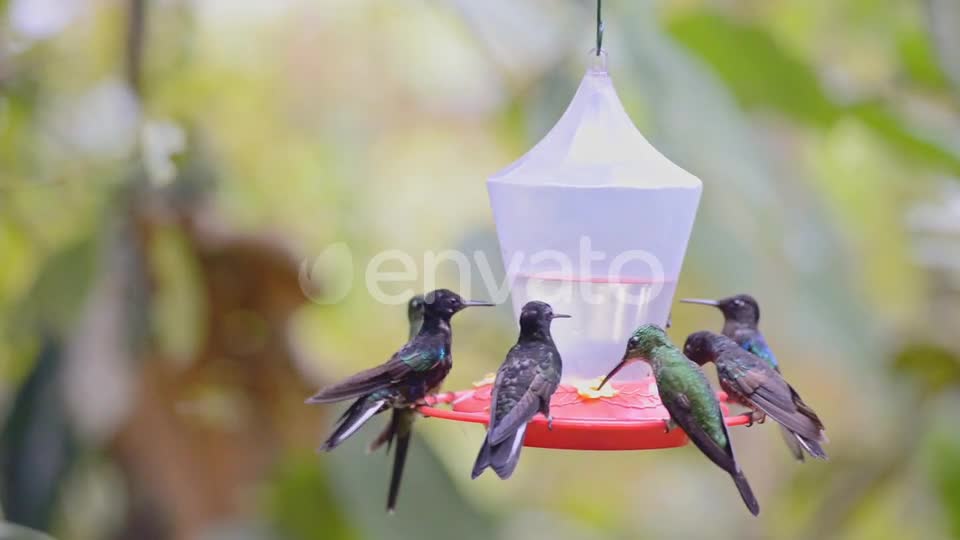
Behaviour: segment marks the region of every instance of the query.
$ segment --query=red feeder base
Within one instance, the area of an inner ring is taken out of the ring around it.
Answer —
[[[585,392],[570,384],[561,384],[551,399],[551,413],[554,419],[552,431],[548,429],[546,418],[538,414],[529,424],[524,445],[531,447],[582,450],[634,450],[667,448],[683,446],[689,441],[686,435],[680,428],[665,432],[667,413],[661,403],[653,377],[622,383],[611,382],[600,392],[589,390]],[[427,398],[427,404],[419,409],[424,416],[458,421],[484,424],[488,422],[492,385],[487,383],[472,390],[439,394]],[[725,418],[728,426],[746,425],[749,421],[747,414]],[[729,414],[724,393],[720,392],[721,407],[725,415]],[[451,405],[451,408],[441,408],[436,405]]]

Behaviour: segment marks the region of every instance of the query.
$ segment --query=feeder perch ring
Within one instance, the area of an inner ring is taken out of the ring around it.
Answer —
[[[585,394],[579,385],[561,384],[551,399],[551,414],[553,418],[553,429],[549,430],[547,419],[539,413],[529,422],[524,446],[542,448],[580,450],[636,450],[681,447],[689,441],[686,435],[679,427],[666,432],[667,412],[660,400],[653,377],[620,383],[612,382],[614,393]],[[492,384],[484,383],[472,390],[442,393],[429,396],[419,410],[423,416],[455,421],[488,424]],[[727,426],[739,426],[751,423],[748,415],[729,416],[725,393],[717,392]]]

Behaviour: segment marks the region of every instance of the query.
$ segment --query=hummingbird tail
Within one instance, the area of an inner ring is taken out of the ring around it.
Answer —
[[[355,401],[345,412],[340,418],[334,431],[326,441],[321,445],[320,450],[325,451],[329,451],[335,448],[352,435],[365,423],[376,414],[384,410],[385,400],[370,400],[365,396]]]
[[[514,433],[501,443],[491,446],[489,435],[484,439],[471,474],[472,479],[479,477],[487,467],[493,468],[496,474],[502,479],[506,479],[510,477],[517,466],[526,432],[527,424],[522,424]]]
[[[809,453],[812,457],[824,460],[829,458],[819,442],[815,440],[809,439],[797,434],[794,434],[795,440],[799,446],[800,446]]]
[[[735,473],[731,475],[740,494],[745,504],[751,513],[751,514],[755,516],[759,515],[760,510],[759,505],[746,478],[742,472],[738,469]]]
[[[501,479],[508,479],[512,474],[518,463],[526,432],[527,424],[523,424],[517,430],[514,435],[503,442],[491,448],[491,466]]]
[[[395,508],[401,482],[412,431],[411,426],[414,418],[412,410],[411,411],[395,409],[393,413],[395,420],[391,421],[396,423],[395,437],[396,445],[393,468],[389,488],[387,506],[387,510],[390,514],[394,513]],[[409,417],[401,417],[401,415],[408,415]]]
[[[485,437],[475,462],[471,475],[471,479],[476,479],[483,473],[485,469],[491,466],[491,447],[486,437]]]
[[[386,443],[387,446],[386,451],[389,455],[397,430],[397,414],[395,409],[390,420],[379,435],[370,443],[367,449],[367,453],[373,453]]]
[[[788,449],[795,459],[800,462],[804,462],[805,460],[804,447],[796,435],[791,431],[783,426],[779,426],[780,430],[781,436]]]

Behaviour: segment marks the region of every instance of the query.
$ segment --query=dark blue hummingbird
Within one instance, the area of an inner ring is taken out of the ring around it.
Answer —
[[[702,367],[707,361],[715,364],[721,388],[735,401],[751,409],[755,417],[764,417],[768,415],[776,421],[797,444],[812,456],[823,460],[827,457],[821,445],[825,441],[824,426],[814,411],[801,398],[798,394],[767,361],[745,350],[729,337],[707,331],[701,331],[690,335],[684,344],[684,354]]]
[[[758,327],[760,316],[759,305],[753,297],[747,294],[740,294],[718,300],[700,299],[683,299],[679,302],[714,306],[722,312],[725,318],[722,334],[736,341],[742,348],[767,361],[771,367],[779,371],[779,365],[775,356]]]
[[[440,386],[452,367],[450,319],[465,307],[494,305],[486,302],[466,301],[457,294],[445,289],[438,289],[424,296],[422,307],[422,322],[416,334],[384,364],[361,372],[341,382],[325,388],[309,399],[307,403],[329,403],[356,398],[354,402],[338,420],[333,432],[319,449],[329,451],[341,444],[375,415],[389,409],[403,413],[394,415],[384,432],[370,445],[374,448],[396,440],[394,467],[387,507],[390,512],[394,510],[408,445],[415,407]],[[419,309],[410,308],[408,313],[417,313]]]
[[[550,305],[539,301],[531,301],[524,305],[519,318],[520,330],[518,341],[510,350],[498,371],[492,391],[488,432],[483,442],[472,472],[472,478],[476,478],[488,467],[492,468],[501,479],[509,478],[517,465],[525,436],[528,422],[539,412],[546,416],[551,430],[550,401],[559,384],[562,373],[561,357],[550,333],[551,321],[557,318],[569,318],[569,315],[555,314]]]
[[[717,300],[701,299],[682,299],[681,302],[714,306],[722,312],[725,318],[722,334],[733,340],[744,349],[763,359],[775,370],[779,373],[780,369],[778,361],[758,327],[760,316],[759,305],[753,297],[747,294],[740,294]],[[781,434],[792,455],[799,461],[804,461],[804,450],[793,435],[781,428]]]

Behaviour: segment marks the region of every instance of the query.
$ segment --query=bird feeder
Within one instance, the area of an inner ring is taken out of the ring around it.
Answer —
[[[553,430],[548,430],[546,420],[538,414],[528,428],[525,446],[594,450],[625,450],[676,447],[688,442],[682,430],[665,431],[666,410],[661,404],[650,369],[642,362],[629,366],[599,392],[595,387],[621,358],[631,333],[643,323],[666,325],[677,282],[702,191],[701,181],[666,158],[643,137],[623,108],[607,70],[605,52],[596,54],[567,110],[547,135],[524,156],[488,180],[488,189],[515,313],[529,300],[548,301],[556,311],[573,317],[553,323],[552,333],[563,359],[563,379],[551,402]],[[493,377],[486,378],[470,390],[433,396],[421,411],[428,416],[471,422],[488,422]],[[729,426],[748,423],[745,415],[727,419]]]

